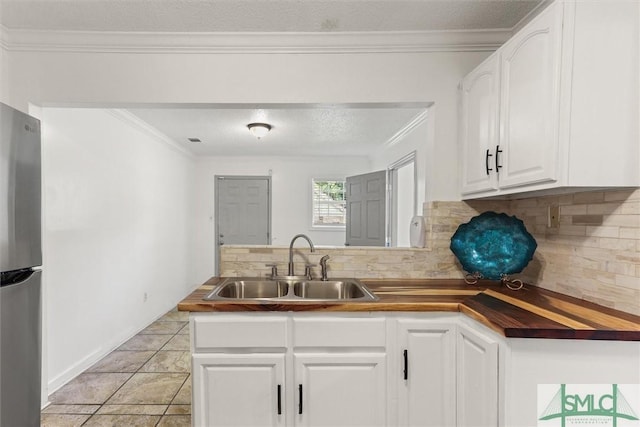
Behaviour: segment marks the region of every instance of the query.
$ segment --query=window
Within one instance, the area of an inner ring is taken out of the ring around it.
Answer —
[[[346,223],[346,211],[345,184],[345,180],[330,180],[312,179],[312,227],[321,227],[332,226],[345,227]]]

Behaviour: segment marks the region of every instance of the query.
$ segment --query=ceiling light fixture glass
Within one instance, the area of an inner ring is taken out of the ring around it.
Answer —
[[[251,133],[253,135],[259,139],[264,136],[271,130],[272,126],[268,124],[264,123],[251,123],[247,125],[247,127]]]

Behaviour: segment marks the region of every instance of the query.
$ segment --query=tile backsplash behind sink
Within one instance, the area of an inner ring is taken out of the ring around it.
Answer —
[[[640,314],[640,190],[618,190],[602,192],[589,192],[511,200],[486,200],[424,203],[428,247],[424,249],[392,248],[319,248],[313,255],[303,248],[296,257],[296,262],[302,263],[302,256],[315,265],[322,255],[330,254],[329,274],[334,277],[383,278],[461,278],[465,275],[449,248],[450,239],[460,223],[468,222],[471,217],[488,210],[508,213],[521,219],[539,244],[533,260],[518,277],[529,283],[634,314]],[[222,276],[266,276],[271,270],[264,265],[276,261],[285,269],[289,247],[247,246],[222,246],[220,271]],[[559,206],[559,227],[547,228],[549,206]]]

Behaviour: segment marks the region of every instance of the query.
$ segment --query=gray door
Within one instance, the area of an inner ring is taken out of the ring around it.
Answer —
[[[219,255],[219,246],[236,244],[259,245],[267,245],[271,243],[270,232],[270,177],[249,177],[227,176],[216,176],[216,228],[217,240],[216,250]]]
[[[347,209],[346,232],[346,246],[385,246],[386,238],[385,226],[386,222],[386,174],[385,170],[346,178],[346,203]]]

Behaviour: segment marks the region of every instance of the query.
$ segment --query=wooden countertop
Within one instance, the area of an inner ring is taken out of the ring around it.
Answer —
[[[466,285],[463,280],[447,279],[367,279],[361,280],[380,300],[372,302],[360,302],[352,301],[338,302],[294,301],[268,303],[260,302],[206,301],[201,299],[210,292],[220,279],[213,277],[178,304],[178,309],[182,311],[205,312],[290,311],[334,312],[405,311],[440,311],[461,312],[507,337],[640,341],[640,317],[534,286],[527,285],[519,291],[513,291],[492,282],[482,282],[477,285]]]

